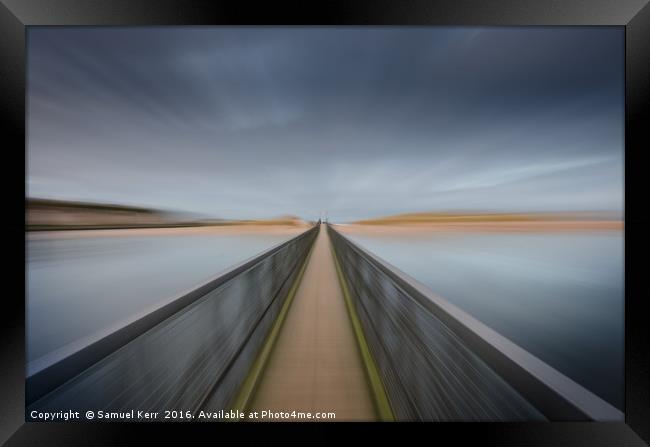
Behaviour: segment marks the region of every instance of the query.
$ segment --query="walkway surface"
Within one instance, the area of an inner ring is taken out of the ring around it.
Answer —
[[[365,420],[375,420],[376,416],[359,351],[338,279],[326,227],[322,225],[303,277],[287,315],[273,351],[250,406],[251,411],[317,412],[334,412],[338,421]]]

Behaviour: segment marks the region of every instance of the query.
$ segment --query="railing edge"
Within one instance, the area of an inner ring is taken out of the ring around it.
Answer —
[[[167,303],[147,314],[137,318],[118,329],[102,337],[79,350],[26,377],[25,382],[25,401],[28,406],[99,361],[180,311],[186,308],[211,291],[221,286],[234,277],[248,270],[269,256],[281,250],[290,243],[307,236],[311,231],[315,231],[317,227],[312,227],[290,239],[280,243],[218,274],[191,290],[171,299]]]
[[[378,368],[364,334],[363,329],[355,310],[353,301],[350,295],[348,285],[341,267],[338,258],[335,248],[331,246],[333,259],[344,298],[357,343],[363,362],[366,375],[370,385],[376,410],[381,421],[390,422],[395,421],[395,415]]]
[[[475,350],[482,351],[479,355],[502,376],[510,376],[519,392],[543,408],[538,408],[547,416],[557,413],[565,420],[587,419],[597,421],[624,421],[624,413],[543,361],[492,329],[461,309],[430,291],[427,287],[389,263],[356,244],[331,226],[328,226],[347,244],[371,262],[395,282],[447,324]],[[564,402],[558,402],[547,395],[530,396],[531,393],[550,392]],[[517,377],[512,375],[518,371]]]

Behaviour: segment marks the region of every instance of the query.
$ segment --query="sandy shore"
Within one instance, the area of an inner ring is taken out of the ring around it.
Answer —
[[[53,239],[96,237],[160,236],[179,235],[188,235],[186,236],[198,235],[202,236],[209,235],[220,235],[224,236],[231,235],[252,235],[256,234],[265,235],[296,235],[310,228],[309,226],[291,225],[225,225],[219,226],[180,227],[150,228],[112,229],[90,230],[41,231],[35,232],[26,232],[27,239]]]
[[[336,229],[344,233],[364,235],[418,234],[438,232],[562,232],[624,231],[624,223],[620,221],[537,221],[523,222],[466,222],[444,223],[422,223],[375,225],[360,224],[336,225]]]
[[[380,225],[357,224],[335,225],[336,229],[344,233],[364,235],[423,234],[434,232],[561,232],[624,231],[624,225],[623,221],[537,221],[523,222],[471,222],[437,223],[384,224]],[[96,237],[160,236],[179,235],[234,235],[296,235],[310,228],[306,225],[226,225],[218,226],[151,228],[80,230],[50,231],[26,232],[27,239],[53,239]]]

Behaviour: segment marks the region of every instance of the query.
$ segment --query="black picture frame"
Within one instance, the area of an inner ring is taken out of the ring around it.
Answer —
[[[419,25],[542,26],[562,25],[625,26],[626,107],[625,112],[625,348],[625,423],[486,423],[354,424],[362,431],[380,435],[386,442],[405,441],[404,431],[431,439],[463,444],[468,441],[506,445],[566,445],[639,446],[650,442],[650,359],[647,317],[648,281],[644,279],[649,205],[644,193],[644,149],[648,149],[650,74],[650,7],[647,0],[596,0],[588,3],[582,0],[457,0],[453,1],[425,0],[393,1],[389,0],[279,1],[254,4],[244,1],[120,0],[0,0],[0,111],[5,128],[3,132],[3,228],[5,245],[3,266],[5,291],[1,310],[0,389],[0,441],[12,445],[94,445],[131,444],[151,436],[199,441],[195,436],[206,436],[214,442],[225,441],[225,433],[241,435],[262,431],[268,440],[274,435],[311,442],[327,441],[331,431],[321,424],[201,424],[24,423],[25,348],[24,267],[19,261],[24,260],[25,130],[25,57],[26,27],[44,25],[263,25]]]

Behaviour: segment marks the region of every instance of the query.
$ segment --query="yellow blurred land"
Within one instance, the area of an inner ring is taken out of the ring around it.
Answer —
[[[340,227],[343,232],[366,234],[413,234],[421,232],[442,231],[484,231],[507,232],[546,231],[581,231],[624,230],[624,222],[614,213],[593,212],[528,213],[448,213],[422,212],[402,214],[362,220]]]
[[[232,221],[228,222],[232,224],[243,225],[275,225],[298,226],[302,226],[308,224],[305,221],[295,216],[281,216],[276,218],[268,219],[242,220]]]
[[[354,224],[373,225],[400,224],[437,223],[464,222],[530,222],[553,221],[608,221],[615,220],[610,213],[583,212],[541,213],[451,213],[426,212],[420,212],[416,213],[408,213],[361,220],[354,222]]]
[[[308,224],[302,225],[233,225],[206,225],[202,226],[166,227],[100,228],[69,229],[65,231],[52,230],[34,231],[28,233],[26,237],[31,240],[38,239],[47,239],[51,238],[64,239],[108,237],[148,237],[177,235],[178,236],[200,236],[213,235],[217,236],[274,235],[281,235],[289,237],[297,235],[309,228]]]
[[[305,226],[306,222],[295,216],[287,215],[266,219],[220,219],[194,215],[187,213],[173,212],[148,208],[113,204],[45,199],[27,198],[25,202],[25,222],[27,231],[82,230],[140,228],[165,228],[211,226],[233,226],[251,225],[262,226]]]

